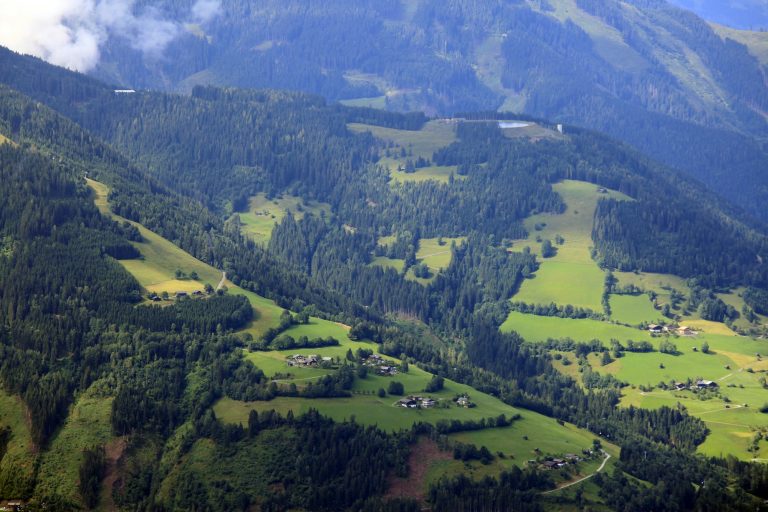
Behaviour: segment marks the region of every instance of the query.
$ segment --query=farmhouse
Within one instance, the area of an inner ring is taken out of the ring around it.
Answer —
[[[683,336],[692,336],[697,334],[697,332],[691,328],[687,326],[680,326],[676,331],[678,335]]]
[[[288,366],[295,367],[317,367],[321,358],[317,355],[310,355],[306,356],[299,354],[295,354],[287,357]]]
[[[688,386],[686,383],[680,382],[675,382],[674,386],[675,390],[682,391],[680,390],[684,390],[688,388]]]
[[[414,409],[417,408],[430,408],[434,407],[437,403],[435,400],[429,397],[413,396],[409,396],[399,400],[397,404],[401,407]]]
[[[188,297],[188,293],[183,291],[179,291],[175,293],[175,297],[178,298],[184,298]]]
[[[668,328],[665,326],[655,324],[652,324],[648,325],[648,331],[652,334],[661,334],[667,332],[668,332]]]
[[[703,380],[701,379],[696,381],[696,388],[701,389],[713,389],[718,387],[718,384],[716,382],[708,380]]]
[[[469,396],[465,394],[460,396],[455,399],[456,404],[461,407],[470,408],[474,406],[474,405],[470,400]]]
[[[560,459],[553,459],[544,461],[541,465],[543,469],[551,470],[561,468],[567,465],[567,461]]]
[[[371,369],[375,370],[376,374],[382,376],[395,376],[398,372],[398,368],[394,361],[388,360],[383,358],[377,354],[372,354],[364,360],[363,364]]]

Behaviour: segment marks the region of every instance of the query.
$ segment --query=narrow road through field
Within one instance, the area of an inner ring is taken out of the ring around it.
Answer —
[[[593,473],[572,482],[563,485],[551,490],[546,491],[541,493],[543,495],[549,494],[564,489],[582,482],[592,477],[603,470],[606,464],[611,457],[611,455],[604,451],[603,453],[605,457],[602,463],[597,470]]]
[[[217,291],[223,288],[224,285],[226,280],[226,273],[224,270],[222,273],[222,277],[216,288]]]

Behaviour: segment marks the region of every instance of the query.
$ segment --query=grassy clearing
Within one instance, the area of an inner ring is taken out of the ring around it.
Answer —
[[[428,238],[420,239],[416,259],[419,263],[423,263],[430,268],[432,275],[428,278],[419,278],[414,275],[413,268],[409,268],[405,275],[405,279],[417,282],[423,285],[427,285],[435,279],[437,274],[449,266],[452,258],[452,244],[460,245],[466,241],[466,237],[445,237],[440,244],[441,238]],[[374,257],[370,265],[393,269],[400,273],[404,271],[405,260],[382,257]],[[379,238],[378,245],[385,246],[395,241],[396,236],[385,236]]]
[[[19,497],[10,495],[6,496],[1,493],[5,489],[14,489],[23,488],[26,482],[31,482],[34,476],[38,450],[32,440],[26,419],[27,415],[26,409],[19,397],[7,394],[0,389],[0,428],[10,428],[11,436],[5,455],[0,460],[0,498],[11,499]]]
[[[662,317],[661,313],[654,308],[653,304],[648,296],[643,294],[638,296],[626,295],[611,295],[609,299],[611,310],[611,318],[619,322],[636,326],[644,322],[651,323],[660,321]]]
[[[556,131],[542,126],[536,123],[527,122],[527,126],[525,126],[514,128],[508,128],[501,130],[506,137],[511,139],[524,138],[535,140],[546,139],[565,139],[565,136]]]
[[[542,259],[540,268],[535,274],[534,278],[524,281],[514,300],[538,304],[554,303],[584,307],[597,311],[603,311],[601,302],[604,283],[604,273],[591,258],[591,233],[594,214],[598,200],[604,196],[627,201],[628,197],[617,192],[599,193],[597,185],[571,180],[566,180],[553,186],[554,190],[561,195],[567,207],[563,214],[539,214],[526,219],[525,225],[530,234],[527,239],[513,243],[512,250],[517,251],[527,246],[534,252],[540,255],[540,243],[536,242],[537,237],[554,241],[558,234],[565,239],[564,245],[556,245],[557,253],[554,257]]]
[[[502,325],[501,330],[505,332],[515,331],[527,341],[532,342],[543,342],[550,338],[556,339],[571,338],[577,341],[587,342],[597,338],[608,344],[613,337],[622,341],[631,340],[643,340],[652,341],[649,334],[634,328],[602,321],[587,319],[573,319],[554,317],[548,317],[525,314],[513,311]]]
[[[79,502],[79,493],[77,488],[78,472],[83,456],[83,449],[106,445],[112,438],[110,417],[113,398],[96,397],[87,391],[74,406],[64,425],[42,457],[38,478],[36,493],[40,495],[56,494],[74,502]]]
[[[107,201],[109,190],[106,185],[87,179],[88,185],[95,191],[95,203],[101,213],[120,222],[127,221],[139,229],[143,242],[131,242],[142,253],[142,260],[121,260],[120,263],[136,278],[140,285],[150,292],[161,292],[192,291],[203,288],[206,283],[216,288],[223,276],[222,272],[190,255],[164,238],[141,225],[114,214],[111,210]],[[282,310],[272,301],[240,288],[226,279],[225,284],[231,294],[244,296],[248,298],[255,310],[255,320],[242,332],[248,332],[257,337],[269,328],[278,324]],[[198,281],[173,279],[176,269],[181,269],[188,274],[194,271],[199,277]]]
[[[442,246],[439,238],[420,239],[419,246],[416,256],[418,260],[426,265],[433,271],[438,272],[448,267],[452,258],[452,253],[451,248],[452,244],[460,245],[466,241],[466,237],[458,237],[454,238],[442,238]]]
[[[404,167],[408,159],[415,160],[420,157],[431,161],[434,152],[456,141],[455,125],[436,120],[426,123],[421,130],[401,130],[357,123],[348,124],[349,130],[359,133],[370,132],[376,137],[385,141],[392,142],[396,147],[392,150],[392,156],[386,158],[383,153],[379,164],[389,169],[393,184],[407,182],[417,182],[431,180],[447,183],[452,175],[457,179],[463,178],[455,174],[457,166],[431,166],[419,169],[412,173],[398,172],[399,167]],[[400,156],[399,152],[403,148],[409,156]]]
[[[339,102],[343,105],[351,107],[359,107],[372,108],[384,110],[387,106],[386,95],[371,97],[342,100]]]
[[[390,175],[392,179],[392,183],[417,183],[429,181],[437,181],[443,183],[449,183],[452,175],[454,179],[465,179],[465,176],[460,176],[456,174],[457,166],[430,166],[421,168],[412,173],[399,172],[397,161],[390,158],[385,158],[379,162],[390,169]]]
[[[395,270],[400,273],[402,272],[405,264],[405,260],[401,259],[393,259],[382,256],[380,257],[374,257],[374,258],[370,265],[375,266],[380,266],[384,268],[391,268]]]
[[[281,222],[287,213],[291,212],[297,220],[302,218],[308,212],[317,215],[330,215],[331,209],[330,205],[314,201],[305,202],[302,198],[285,194],[281,198],[268,199],[264,193],[260,193],[249,200],[248,212],[237,213],[243,233],[258,243],[267,244],[275,225]]]

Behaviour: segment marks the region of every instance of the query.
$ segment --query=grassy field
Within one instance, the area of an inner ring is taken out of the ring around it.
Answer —
[[[660,307],[669,302],[671,289],[678,291],[687,299],[691,291],[685,280],[677,276],[667,274],[623,272],[613,272],[620,286],[625,286],[631,284],[645,291],[652,291],[657,294],[657,302]],[[694,328],[713,334],[734,335],[733,331],[725,324],[703,320],[697,311],[686,313],[681,309],[675,309],[675,313],[681,316],[681,322]],[[745,303],[741,295],[743,288],[737,288],[727,293],[718,293],[717,296],[740,312]],[[742,317],[735,321],[735,326],[742,328],[747,328],[751,325]],[[758,323],[763,324],[768,323],[768,318],[758,315]]]
[[[275,224],[280,223],[287,213],[291,212],[297,220],[302,218],[306,212],[316,215],[330,215],[331,211],[330,205],[314,201],[306,202],[301,198],[295,196],[285,195],[279,198],[269,199],[262,193],[250,198],[247,212],[238,213],[243,233],[250,237],[258,243],[267,244]]]
[[[79,493],[77,488],[78,472],[83,456],[83,449],[104,445],[112,439],[110,418],[112,398],[97,397],[87,392],[78,399],[65,423],[41,458],[36,493],[40,495],[56,494],[74,502],[79,502]]]
[[[619,322],[635,326],[639,325],[644,322],[652,323],[660,321],[663,315],[659,311],[654,308],[652,303],[647,295],[643,294],[638,296],[626,295],[611,295],[609,301],[611,308],[611,318]]]
[[[433,180],[447,183],[452,174],[457,179],[463,178],[455,174],[457,166],[449,166],[445,167],[433,166],[422,168],[413,173],[398,172],[398,167],[404,166],[408,159],[414,160],[420,157],[431,160],[434,152],[456,141],[455,125],[436,120],[426,123],[421,130],[401,130],[371,125],[352,123],[347,126],[351,131],[361,133],[370,132],[377,138],[394,143],[397,147],[393,151],[393,156],[387,157],[382,154],[381,165],[389,169],[393,183],[414,182]],[[406,157],[401,157],[397,152],[401,147],[411,154]]]
[[[142,259],[119,261],[139,282],[147,291],[157,293],[166,291],[172,294],[178,291],[188,291],[201,290],[206,283],[216,288],[222,277],[222,273],[216,269],[193,257],[167,240],[137,223],[128,221],[139,229],[143,242],[131,242],[142,253]],[[105,185],[91,180],[87,180],[90,187],[94,190],[96,195],[95,202],[102,214],[112,217],[116,220],[122,222],[127,220],[112,213],[107,203],[107,199],[109,191]],[[175,279],[175,272],[178,268],[187,273],[196,272],[199,276],[199,281],[194,281],[187,279]]]
[[[604,283],[604,273],[591,258],[590,248],[592,244],[591,233],[594,214],[597,202],[602,196],[625,200],[630,198],[617,192],[599,193],[597,185],[571,180],[567,180],[552,186],[568,206],[563,214],[540,214],[527,218],[524,224],[529,233],[528,239],[514,242],[511,250],[518,251],[527,246],[534,252],[540,255],[540,243],[536,242],[537,237],[554,241],[558,234],[565,239],[564,245],[556,245],[557,253],[554,257],[542,259],[540,269],[534,274],[534,278],[524,281],[514,300],[537,304],[555,303],[564,305],[568,304],[588,308],[598,312],[602,311],[601,301]]]
[[[374,258],[370,265],[375,266],[380,266],[386,268],[391,268],[401,273],[404,267],[405,260],[399,259],[388,258],[384,256],[379,257],[374,257]]]
[[[38,451],[32,440],[26,419],[27,415],[26,409],[19,397],[9,395],[0,389],[0,428],[10,428],[11,436],[5,455],[0,459],[0,490],[7,489],[15,489],[23,487],[25,483],[30,482],[34,477]],[[7,499],[13,499],[17,496],[2,496]]]
[[[623,341],[630,340],[651,340],[650,334],[637,329],[612,323],[589,319],[574,319],[539,316],[512,311],[500,329],[505,332],[515,331],[527,341],[532,342],[543,342],[550,338],[556,339],[571,338],[577,341],[587,342],[596,339],[603,340],[607,345],[612,337]]]
[[[466,237],[459,237],[455,238],[443,238],[443,245],[439,245],[440,238],[422,238],[419,242],[419,248],[416,255],[417,259],[426,265],[435,272],[439,272],[449,266],[452,258],[451,245],[453,244],[460,245],[466,241]]]
[[[444,237],[442,246],[440,243],[440,238],[424,238],[419,240],[419,246],[416,256],[417,261],[428,266],[432,272],[432,276],[428,278],[419,278],[414,275],[413,268],[409,268],[404,278],[425,285],[431,283],[436,277],[439,272],[447,268],[450,264],[452,256],[451,247],[453,243],[459,245],[466,241],[466,237],[454,237],[456,238]],[[401,273],[405,265],[405,261],[401,259],[393,259],[382,256],[380,257],[374,257],[370,265],[393,269]],[[379,238],[378,243],[381,246],[385,246],[395,241],[396,236],[385,236]]]
[[[392,183],[406,183],[411,182],[416,183],[428,181],[436,181],[446,183],[450,181],[451,175],[455,179],[465,179],[465,176],[457,175],[457,166],[431,166],[420,168],[416,172],[412,173],[401,172],[397,171],[399,161],[391,158],[385,158],[380,160],[380,164],[390,168],[390,176],[392,179]]]
[[[406,279],[426,285],[434,281],[438,273],[449,266],[452,258],[451,245],[453,243],[459,245],[465,241],[467,237],[457,237],[455,238],[443,238],[444,245],[439,244],[440,238],[420,239],[419,246],[416,256],[417,261],[426,265],[430,268],[432,275],[428,278],[422,278],[416,277],[412,268],[409,269],[405,276]]]
[[[386,109],[387,104],[385,95],[380,96],[372,97],[342,100],[339,102],[343,105],[353,107],[362,107],[379,109],[383,110]]]

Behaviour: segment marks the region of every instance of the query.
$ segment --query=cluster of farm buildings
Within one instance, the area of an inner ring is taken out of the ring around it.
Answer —
[[[400,407],[413,409],[422,408],[433,408],[437,403],[437,401],[430,397],[425,397],[413,395],[410,395],[401,399],[396,403]],[[457,396],[453,401],[460,407],[469,408],[475,407],[475,403],[471,402],[469,396],[465,394]]]
[[[546,460],[538,464],[540,469],[549,470],[559,469],[564,467],[570,464],[576,464],[581,460],[580,457],[574,454],[565,454],[562,459],[560,458],[554,458]],[[537,461],[529,461],[529,464],[535,464]]]
[[[647,330],[652,335],[672,334],[672,333],[676,334],[680,336],[694,336],[698,334],[695,330],[687,326],[682,326],[675,328],[671,329],[667,326],[653,324],[649,324]]]
[[[174,299],[183,299],[189,297],[190,295],[196,297],[200,297],[204,295],[203,291],[199,290],[196,290],[190,294],[190,293],[183,291],[177,291],[174,295]],[[163,300],[162,297],[155,293],[154,293],[149,296],[149,300],[153,302],[159,302]]]
[[[398,406],[405,408],[413,409],[422,408],[432,408],[437,404],[436,400],[435,400],[430,397],[424,397],[411,395],[401,399],[397,402]]]
[[[318,355],[308,355],[296,354],[287,357],[287,364],[291,367],[317,367],[324,363],[330,363],[333,359],[330,357],[322,357]]]
[[[713,381],[701,379],[697,379],[694,383],[676,382],[674,385],[675,390],[681,391],[684,390],[698,391],[699,390],[714,389],[718,388],[718,384]]]
[[[377,354],[372,354],[364,360],[362,364],[374,371],[377,375],[384,376],[393,376],[398,374],[398,367],[395,362],[384,358]]]

